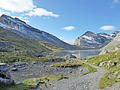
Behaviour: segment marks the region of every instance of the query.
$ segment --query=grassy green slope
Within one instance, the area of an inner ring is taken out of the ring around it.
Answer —
[[[95,65],[102,67],[104,67],[108,70],[106,74],[104,76],[100,81],[99,84],[100,88],[103,88],[112,86],[114,83],[119,82],[120,82],[120,78],[118,77],[120,74],[120,50],[113,52],[102,55],[97,56],[87,59],[88,62]]]
[[[100,55],[98,56],[97,56],[87,59],[88,62],[95,65],[102,67],[104,67],[108,70],[106,74],[105,74],[103,78],[102,77],[99,83],[100,88],[104,88],[112,86],[114,83],[119,82],[120,82],[120,76],[119,78],[120,74],[120,33],[118,33],[118,35],[107,45],[103,48],[102,47],[102,51]]]
[[[32,39],[27,39],[20,36],[8,30],[6,30],[2,28],[0,28],[0,62],[16,62],[16,60],[21,61],[21,59],[23,59],[22,62],[29,60],[30,61],[46,61],[47,59],[46,57],[36,58],[32,53],[32,55],[25,52],[26,50],[32,52],[30,51],[38,52],[42,52],[56,50],[62,49],[48,43],[42,42],[38,40]],[[7,49],[4,47],[6,43],[7,43],[11,43],[10,45],[8,44],[7,47],[8,47]],[[8,52],[5,50],[12,50],[12,52]],[[2,47],[2,51],[1,49]]]
[[[27,39],[17,35],[17,34],[14,33],[4,29],[0,28],[0,41],[3,42],[10,42],[14,45],[20,47],[24,49],[27,49],[37,51],[39,52],[44,51],[57,49],[59,48],[53,45],[51,45],[47,43],[42,42],[38,40],[32,39]]]

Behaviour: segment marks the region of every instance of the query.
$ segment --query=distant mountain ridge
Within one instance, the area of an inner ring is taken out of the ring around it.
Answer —
[[[17,18],[13,18],[9,16],[5,15],[2,15],[0,18],[0,27],[4,28],[11,31],[12,32],[14,32],[19,35],[25,38],[30,38],[39,40],[50,43],[51,44],[58,46],[62,48],[70,49],[71,48],[76,47],[71,45],[67,43],[66,43],[63,41],[52,35],[48,33],[35,28],[27,24],[25,24],[27,23]]]
[[[100,48],[106,45],[111,42],[111,41],[115,36],[116,38],[116,36],[120,31],[116,31],[111,34],[101,33],[97,33],[97,34],[90,31],[87,31],[86,33],[79,37],[75,40],[74,44],[82,48]]]

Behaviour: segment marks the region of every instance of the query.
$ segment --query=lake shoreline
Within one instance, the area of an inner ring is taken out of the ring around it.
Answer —
[[[96,56],[100,54],[101,50],[92,49],[86,50],[88,49],[84,50],[58,50],[54,52],[54,50],[51,54],[50,52],[49,55],[53,55],[59,57],[63,57],[67,55],[67,54],[71,54],[76,56],[78,58],[88,58]]]

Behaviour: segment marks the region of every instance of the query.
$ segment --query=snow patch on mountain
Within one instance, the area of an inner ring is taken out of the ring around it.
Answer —
[[[2,15],[0,18],[0,26],[6,29],[12,31],[10,32],[14,32],[21,36],[25,38],[30,38],[40,40],[45,42],[50,43],[57,46],[64,48],[69,49],[72,47],[73,49],[73,46],[67,43],[66,43],[63,41],[52,35],[48,33],[35,28],[27,24],[23,21],[17,18],[13,18],[9,16],[5,15]]]
[[[110,35],[105,33],[99,33],[97,34],[90,31],[87,31],[86,33],[76,39],[74,43],[76,45],[83,48],[100,48],[106,45],[110,42],[111,42],[112,39],[117,35],[118,31],[116,32],[114,32],[111,34]]]

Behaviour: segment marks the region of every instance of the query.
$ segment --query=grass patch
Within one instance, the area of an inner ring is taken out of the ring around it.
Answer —
[[[30,90],[30,87],[29,86],[22,83],[23,84],[13,85],[9,85],[1,87],[0,90]]]
[[[115,82],[116,84],[116,80],[114,79],[110,79],[108,78],[108,74],[107,72],[104,76],[104,78],[103,76],[99,82],[99,87],[102,89],[106,87],[111,87]]]
[[[83,75],[94,72],[98,71],[97,70],[96,68],[90,66],[90,65],[83,63],[79,62],[81,61],[77,61],[74,63],[57,63],[51,66],[54,67],[77,67],[82,66],[88,68],[89,71],[88,72],[84,72]]]
[[[0,90],[30,90],[32,88],[33,89],[37,88],[37,87],[39,83],[42,84],[43,87],[51,85],[54,85],[55,82],[62,79],[67,79],[70,77],[59,75],[58,76],[52,75],[46,75],[48,76],[44,76],[39,78],[32,78],[24,80],[24,82],[20,84],[14,85],[9,85],[0,87]]]
[[[88,68],[89,72],[89,73],[96,72],[98,70],[96,68],[92,67],[91,66],[87,64],[83,64],[84,67]]]
[[[44,86],[48,86],[52,84],[53,86],[55,82],[62,79],[68,79],[68,77],[65,77],[61,75],[57,76],[53,75],[48,75],[43,77],[37,78],[35,78],[24,80],[24,84],[29,86],[33,88],[36,88],[39,83],[40,83]]]
[[[82,64],[80,63],[57,63],[52,66],[53,67],[75,67],[82,66]]]

